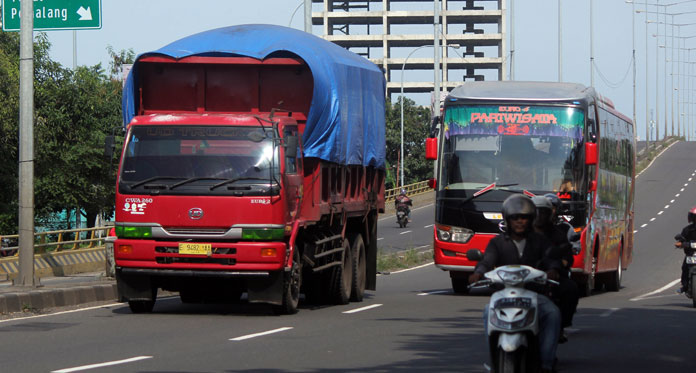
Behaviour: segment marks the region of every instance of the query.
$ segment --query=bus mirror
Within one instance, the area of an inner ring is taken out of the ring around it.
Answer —
[[[104,155],[107,157],[112,157],[115,147],[115,136],[111,135],[107,135],[105,138],[105,142]]]
[[[426,159],[429,160],[437,160],[437,138],[432,138],[432,137],[426,139]]]
[[[590,182],[589,188],[589,192],[595,192],[597,189],[597,182],[598,181],[594,180]]]
[[[598,160],[597,149],[597,145],[596,143],[586,142],[585,145],[585,164],[588,165],[596,165]]]
[[[288,158],[297,158],[298,137],[293,135],[288,135],[285,139],[285,157]]]
[[[433,178],[429,178],[431,179],[428,179],[428,186],[433,189],[435,189],[437,186],[437,179]]]

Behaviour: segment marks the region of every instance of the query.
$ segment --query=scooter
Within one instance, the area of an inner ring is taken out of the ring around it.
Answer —
[[[688,279],[685,294],[689,298],[691,298],[693,303],[693,307],[696,308],[696,286],[694,286],[696,282],[696,241],[689,241],[684,238],[681,234],[675,235],[675,240],[682,243],[682,247],[678,248],[684,250],[686,257],[686,264],[688,271]]]
[[[555,281],[548,279],[545,272],[526,265],[505,265],[497,268],[484,274],[484,279],[472,283],[469,288],[489,287],[495,290],[487,307],[486,329],[488,337],[490,354],[494,372],[536,372],[541,368],[538,336],[539,332],[538,307],[538,293],[527,289],[527,286],[544,286],[548,284],[559,284]],[[467,251],[467,259],[478,262],[482,257],[481,251],[475,249]]]
[[[399,206],[397,209],[396,215],[397,219],[397,223],[399,224],[400,228],[405,228],[408,222],[407,207],[405,206]]]

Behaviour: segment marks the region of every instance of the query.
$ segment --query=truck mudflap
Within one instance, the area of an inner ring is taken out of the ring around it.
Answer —
[[[248,301],[251,303],[265,303],[275,305],[282,305],[283,288],[285,277],[289,275],[289,271],[270,272],[269,276],[261,278],[253,278],[247,280],[247,285]]]
[[[153,290],[152,282],[150,276],[135,275],[123,272],[122,268],[116,268],[115,274],[117,286],[118,296],[120,302],[133,301],[154,301],[156,289]]]

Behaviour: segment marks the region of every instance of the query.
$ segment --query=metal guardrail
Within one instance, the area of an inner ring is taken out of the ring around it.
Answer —
[[[428,181],[422,181],[416,183],[405,185],[402,187],[391,189],[385,191],[385,202],[393,201],[396,196],[399,195],[401,188],[405,189],[408,196],[422,194],[433,190],[428,185]]]
[[[86,228],[40,232],[35,233],[34,245],[35,253],[58,252],[68,250],[73,250],[86,248],[105,247],[105,239],[111,226]],[[0,235],[0,257],[4,257],[17,256],[18,250],[18,234],[12,235]],[[428,185],[428,180],[402,186],[410,196],[426,193],[433,190]],[[399,194],[402,187],[385,190],[385,202],[393,201],[395,197]]]
[[[36,253],[54,252],[87,248],[103,247],[105,238],[112,226],[101,227],[85,228],[66,230],[61,230],[41,232],[34,233],[34,248]],[[0,255],[5,257],[10,256],[16,256],[18,251],[18,239],[19,235],[6,235],[0,236]]]

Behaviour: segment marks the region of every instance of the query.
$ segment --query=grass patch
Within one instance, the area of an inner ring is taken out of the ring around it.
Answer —
[[[433,260],[433,254],[432,249],[424,250],[409,249],[409,250],[387,254],[379,253],[377,259],[377,268],[378,272],[389,272],[402,269],[406,269],[434,261]]]

